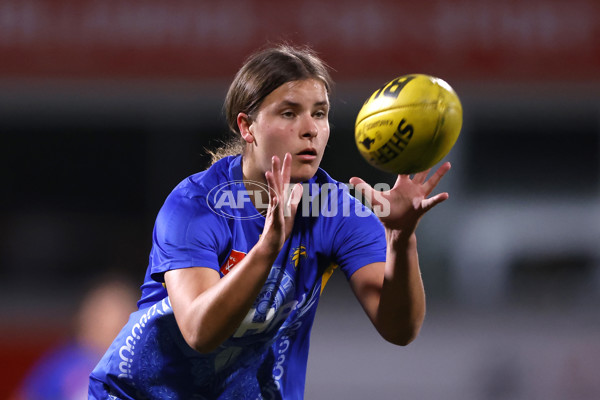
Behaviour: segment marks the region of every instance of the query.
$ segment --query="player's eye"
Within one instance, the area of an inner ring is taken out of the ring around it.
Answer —
[[[313,116],[320,119],[328,117],[327,116],[327,112],[324,110],[319,110],[314,113]]]

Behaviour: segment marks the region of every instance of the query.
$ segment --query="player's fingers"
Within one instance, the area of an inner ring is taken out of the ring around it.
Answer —
[[[352,177],[349,182],[353,185],[356,191],[363,193],[367,191],[372,190],[372,187],[366,182],[362,179],[357,177]]]
[[[431,197],[422,201],[421,205],[424,211],[428,211],[440,203],[448,199],[449,197],[448,193],[444,192]]]
[[[350,178],[350,183],[354,186],[355,192],[355,196],[359,201],[364,202],[370,207],[373,203],[374,194],[373,196],[374,190],[371,185],[366,182],[360,178],[356,177]]]
[[[303,192],[303,187],[300,183],[296,183],[292,188],[288,198],[286,202],[285,216],[287,217],[291,216],[295,216],[296,211],[299,204],[302,198]]]
[[[413,182],[418,184],[422,184],[425,182],[428,175],[431,169],[427,169],[427,170],[422,171],[415,174],[412,180],[413,180]]]
[[[281,189],[281,162],[279,158],[280,157],[274,156],[272,158],[272,162],[271,171],[273,175],[274,180],[272,181],[274,182],[273,189],[274,190],[278,193],[280,193]]]
[[[288,202],[288,205],[298,205],[302,197],[303,193],[303,187],[300,183],[296,183],[293,187],[290,194]]]
[[[426,181],[424,185],[425,187],[426,195],[430,194],[438,184],[445,174],[450,170],[451,166],[450,162],[445,162],[447,163],[442,164],[430,179]]]
[[[276,207],[279,201],[279,197],[277,192],[275,188],[277,184],[273,171],[266,171],[265,176],[269,189],[269,209],[266,211],[269,216],[271,209]]]
[[[291,168],[291,155],[288,151],[288,153],[286,153],[283,160],[283,164],[281,168],[281,174],[282,182],[284,185],[290,182]]]

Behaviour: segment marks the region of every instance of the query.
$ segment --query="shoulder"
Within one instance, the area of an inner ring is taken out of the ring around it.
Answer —
[[[195,204],[199,206],[205,205],[210,193],[221,186],[235,180],[235,173],[234,169],[235,165],[240,163],[236,156],[230,156],[218,161],[205,170],[194,174],[187,177],[176,186],[167,197],[165,201],[165,205],[189,204]],[[205,201],[198,201],[203,199]]]
[[[215,228],[223,223],[222,218],[217,218],[212,204],[211,195],[220,187],[234,179],[234,173],[232,169],[235,163],[240,161],[233,156],[220,160],[207,169],[189,176],[180,182],[168,195],[158,214],[156,222],[156,233],[169,232],[189,233],[190,227],[207,226]]]
[[[173,190],[170,195],[191,198],[201,196],[206,196],[211,190],[220,185],[235,180],[239,168],[241,174],[240,156],[229,156],[218,161],[205,170],[189,176],[180,182]]]

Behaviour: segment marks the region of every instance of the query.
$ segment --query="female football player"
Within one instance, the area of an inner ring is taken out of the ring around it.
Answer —
[[[446,193],[430,195],[450,166],[445,164],[427,180],[427,171],[410,176],[400,174],[392,190],[377,193],[359,177],[350,180],[379,212],[377,216],[348,193],[347,186],[339,183],[319,167],[330,133],[328,120],[332,82],[326,65],[309,49],[282,45],[262,50],[250,56],[236,75],[226,97],[226,116],[230,127],[237,136],[234,145],[225,146],[233,155],[223,156],[204,171],[186,178],[170,193],[156,218],[149,264],[137,310],[92,373],[89,392],[91,399],[299,399],[303,398],[310,331],[324,283],[336,266],[344,273],[352,289],[377,331],[388,341],[401,346],[410,343],[418,333],[425,315],[425,297],[419,266],[415,230],[423,214],[449,197]]]

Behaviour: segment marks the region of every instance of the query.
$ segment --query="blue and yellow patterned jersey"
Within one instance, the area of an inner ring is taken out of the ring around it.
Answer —
[[[234,334],[212,353],[200,354],[186,344],[175,321],[163,278],[165,272],[172,269],[196,267],[212,268],[224,276],[242,259],[257,242],[263,229],[265,220],[255,207],[242,180],[241,156],[233,156],[220,160],[207,170],[191,176],[179,184],[168,197],[158,215],[153,234],[153,244],[138,310],[132,316],[90,376],[90,399],[303,399],[310,331],[322,290],[334,267],[338,267],[348,278],[358,269],[368,264],[385,260],[386,245],[383,229],[378,219],[349,193],[347,186],[334,180],[320,169],[310,181],[305,183],[303,197],[297,212],[292,232],[278,256],[262,289],[247,315]]]

